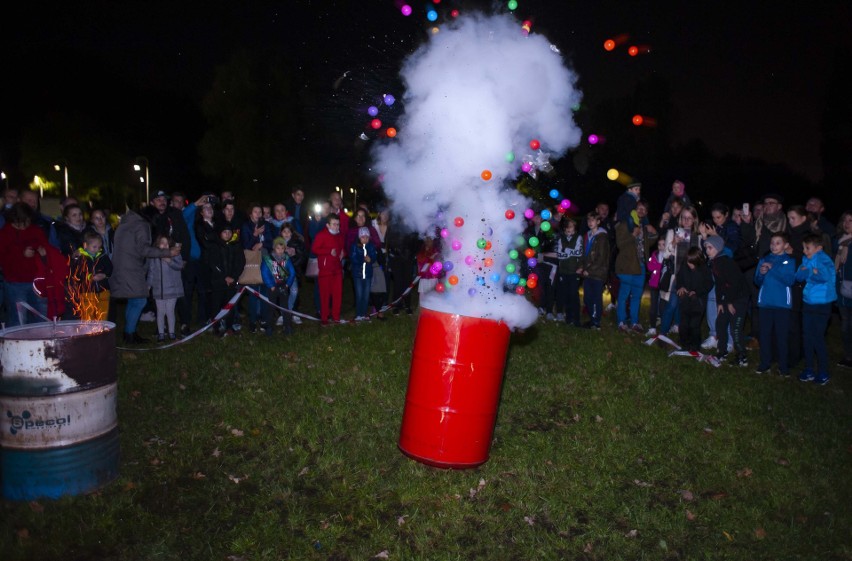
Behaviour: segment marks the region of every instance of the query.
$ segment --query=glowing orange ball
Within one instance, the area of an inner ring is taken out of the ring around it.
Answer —
[[[643,124],[644,120],[645,119],[641,116],[643,115],[636,114],[638,115],[634,115],[632,119],[632,123],[636,126],[640,126]]]
[[[391,138],[393,138],[397,135],[397,131],[394,127],[389,127],[386,132],[387,136]]]
[[[607,51],[613,51],[616,46],[615,41],[611,39],[609,39],[604,42],[604,49]]]
[[[490,170],[486,169],[481,172],[481,178],[485,181],[489,181],[492,177],[492,173]]]
[[[454,286],[458,284],[459,280],[457,276],[455,275],[451,275],[448,279],[449,284]]]
[[[634,46],[630,46],[628,49],[628,53],[629,55],[634,57],[638,55],[639,51],[638,47]]]
[[[487,250],[491,250],[492,246],[492,242],[489,240],[490,241],[486,241],[485,248],[484,248],[487,252]]]
[[[535,279],[528,279],[526,284],[527,288],[531,289],[535,289],[537,285],[537,280]]]
[[[536,253],[534,249],[530,248],[526,248],[524,252],[525,257],[530,258],[534,257]]]
[[[492,267],[493,265],[493,259],[489,257],[484,259],[484,266],[487,267]]]

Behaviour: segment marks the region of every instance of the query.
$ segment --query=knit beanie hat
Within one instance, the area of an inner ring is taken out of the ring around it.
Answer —
[[[370,237],[370,232],[368,228],[366,227],[360,227],[358,231],[358,238],[362,237],[367,236],[365,237]]]
[[[710,245],[714,247],[719,254],[724,248],[724,240],[720,236],[716,235],[711,235],[705,240],[705,245]]]

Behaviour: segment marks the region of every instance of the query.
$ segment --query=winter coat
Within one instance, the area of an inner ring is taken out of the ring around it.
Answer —
[[[567,236],[563,234],[558,236],[554,248],[557,255],[558,263],[558,272],[563,275],[575,274],[581,260],[583,253],[583,240],[581,235],[575,233],[571,236]]]
[[[287,243],[287,248],[293,248],[295,252],[289,259],[294,269],[298,275],[302,275],[304,273],[307,260],[307,251],[304,240],[300,234],[295,233]]]
[[[225,277],[231,277],[236,283],[245,268],[245,253],[239,242],[224,242],[220,240],[215,245],[210,247],[208,252],[206,264],[209,269],[211,281],[211,286],[213,290],[223,290],[229,287]]]
[[[655,289],[659,288],[660,277],[662,269],[662,257],[658,251],[654,251],[648,261],[647,266],[647,270],[649,274],[649,279],[648,284],[650,288]]]
[[[724,241],[724,245],[734,254],[739,250],[743,243],[740,226],[729,218],[722,226],[713,225],[716,232]]]
[[[167,259],[150,259],[148,262],[148,268],[147,283],[152,292],[152,297],[159,300],[183,297],[184,293],[181,271],[185,265],[180,255]]]
[[[746,278],[737,264],[725,249],[711,261],[711,268],[716,289],[716,298],[719,305],[740,302],[749,298],[751,293],[751,289]]]
[[[337,234],[332,234],[326,226],[317,233],[312,245],[312,252],[317,255],[318,261],[318,276],[321,277],[342,274],[342,266],[341,259],[343,255],[344,247],[344,235],[342,231]]]
[[[271,252],[273,248],[272,243],[274,239],[277,235],[275,227],[262,219],[257,223],[246,221],[242,226],[240,236],[243,248],[250,250],[258,243],[262,244],[261,249]],[[258,236],[254,235],[255,227],[264,227],[264,232]]]
[[[113,259],[113,274],[110,280],[110,287],[112,296],[118,298],[144,298],[148,296],[148,286],[146,282],[147,265],[145,260],[170,256],[169,249],[160,249],[151,245],[151,227],[149,221],[136,211],[129,211],[122,219],[120,224],[116,231]]]
[[[272,288],[292,287],[293,283],[296,278],[296,271],[289,256],[285,253],[280,259],[274,252],[270,254],[265,254],[261,262],[261,273],[265,286]]]
[[[377,252],[372,242],[368,242],[365,246],[362,246],[359,241],[351,245],[349,255],[350,257],[352,276],[357,279],[372,279],[373,273],[373,264],[377,262]],[[365,257],[369,257],[371,261],[367,263]]]
[[[795,258],[787,254],[777,255],[770,253],[759,261],[754,277],[754,283],[759,287],[758,302],[758,308],[773,308],[790,309],[792,305],[792,294],[791,287],[795,280],[796,269]],[[759,271],[764,263],[768,263],[773,267],[764,275]]]
[[[67,257],[71,257],[83,243],[83,235],[85,228],[79,231],[68,224],[63,222],[55,222],[55,229],[58,240],[58,249]]]
[[[679,303],[683,311],[689,313],[703,313],[706,307],[706,298],[713,286],[713,279],[709,268],[703,264],[692,269],[685,263],[677,273],[677,283],[678,289],[682,288],[686,289],[688,293],[679,297]]]
[[[616,226],[615,230],[618,253],[615,260],[615,270],[616,274],[630,275],[642,275],[645,258],[650,252],[652,245],[656,243],[657,238],[656,234],[651,235],[645,230],[641,239],[635,237],[631,232],[626,222],[619,222]]]
[[[165,210],[162,214],[158,212],[156,208],[152,206],[148,206],[145,210],[145,216],[150,220],[152,231],[152,237],[155,239],[160,236],[167,236],[175,242],[181,244],[181,256],[185,262],[190,259],[192,243],[189,232],[189,228],[184,218],[183,212],[171,206],[167,206]]]
[[[109,279],[113,271],[113,265],[107,254],[102,250],[93,256],[83,248],[79,248],[77,252],[70,258],[68,279],[69,290],[84,293],[100,293],[109,289]],[[93,281],[92,277],[97,274],[104,274],[107,278],[101,281]]]
[[[610,257],[610,247],[607,231],[600,227],[596,231],[587,233],[581,266],[586,275],[590,278],[606,282],[608,276]]]
[[[3,272],[6,282],[22,283],[27,282],[32,282],[37,275],[37,267],[36,260],[41,258],[37,252],[31,257],[26,257],[24,253],[26,248],[30,247],[36,250],[40,247],[48,248],[49,242],[42,229],[32,223],[24,230],[17,229],[10,223],[6,223],[0,230],[0,268]]]
[[[106,224],[106,229],[104,234],[102,234],[96,230],[92,224],[90,224],[84,229],[83,234],[89,232],[93,232],[99,235],[102,240],[102,248],[105,254],[111,259],[113,254],[114,246],[115,230],[108,224]]]
[[[796,274],[796,281],[805,282],[803,297],[804,304],[818,305],[831,303],[837,300],[836,281],[836,274],[833,260],[823,251],[818,251],[809,258],[804,258]]]

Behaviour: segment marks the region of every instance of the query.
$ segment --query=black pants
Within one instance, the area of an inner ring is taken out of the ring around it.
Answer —
[[[565,314],[565,319],[566,323],[580,326],[580,306],[579,291],[580,281],[578,275],[574,274],[558,274],[555,288],[556,300],[556,307],[557,313],[561,312]]]
[[[287,310],[290,292],[286,286],[269,289],[267,296],[272,303]],[[274,328],[276,320],[276,314],[279,310],[270,305],[263,303],[263,307],[264,311],[263,316],[266,323],[266,333],[271,334]],[[284,312],[280,312],[283,322],[283,331],[286,333],[292,333],[291,320],[291,314]]]
[[[716,322],[716,331],[718,342],[719,353],[723,354],[727,351],[728,337],[728,327],[730,326],[733,339],[733,344],[739,358],[746,358],[744,324],[749,302],[745,299],[730,303],[720,303],[717,298],[717,303],[722,306],[722,311],[718,314]],[[728,304],[733,304],[735,311],[733,314],[729,311]]]

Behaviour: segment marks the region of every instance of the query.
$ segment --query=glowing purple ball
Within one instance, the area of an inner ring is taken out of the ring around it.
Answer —
[[[531,219],[534,217],[535,213],[532,208],[529,208],[524,211],[524,217],[527,219]]]
[[[405,16],[410,16],[412,12],[412,7],[406,4],[401,7],[401,13]]]
[[[453,240],[451,246],[453,250],[458,251],[462,248],[462,244],[460,240]]]
[[[469,265],[467,266],[472,266],[474,262],[474,258],[470,255],[467,255],[464,259],[465,264]]]
[[[524,162],[521,167],[522,171],[526,173],[530,172],[532,168],[532,165],[529,163],[528,162]]]
[[[447,238],[449,234],[449,232],[447,228],[442,228],[440,232],[441,239],[442,238]]]
[[[562,210],[568,210],[571,206],[571,201],[567,199],[563,199],[560,203],[560,208],[564,209]]]
[[[394,96],[390,94],[385,94],[383,97],[383,101],[387,106],[391,106],[394,104],[395,100]]]
[[[587,139],[589,143],[590,144],[594,145],[598,143],[599,141],[599,137],[594,134],[590,134]]]
[[[447,272],[452,271],[452,270],[454,266],[452,262],[450,261],[445,261],[443,264],[443,269]]]
[[[527,260],[527,265],[531,268],[535,268],[537,264],[537,259],[534,257],[532,257]]]

